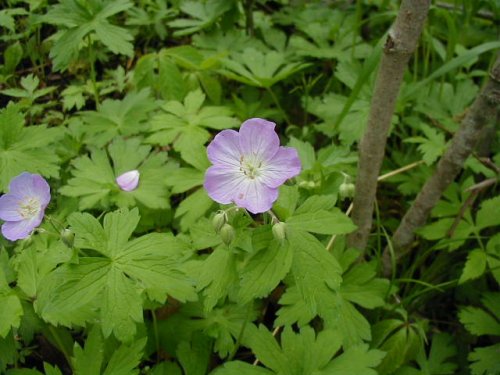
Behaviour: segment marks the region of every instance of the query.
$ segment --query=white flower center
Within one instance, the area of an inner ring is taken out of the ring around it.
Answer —
[[[25,197],[20,203],[18,213],[25,219],[32,218],[38,215],[41,209],[41,205],[39,200],[33,197]]]
[[[261,168],[263,163],[261,161],[249,158],[242,155],[240,158],[240,171],[246,176],[251,179],[254,179],[260,176],[261,172]]]

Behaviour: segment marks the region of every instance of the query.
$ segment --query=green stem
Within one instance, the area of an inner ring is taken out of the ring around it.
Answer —
[[[228,361],[230,361],[234,358],[241,343],[243,336],[245,330],[250,317],[253,305],[252,303],[249,303],[249,307],[244,321],[242,325],[233,350],[228,358]]]
[[[64,356],[69,366],[73,369],[70,352],[68,352],[62,342],[62,341],[54,327],[52,325],[48,324],[48,329],[54,340],[57,345],[57,349],[59,349]]]
[[[268,87],[267,90],[271,96],[277,107],[283,116],[287,125],[291,126],[291,124],[290,120],[288,116],[282,107],[279,101],[271,87]]]
[[[160,348],[158,330],[157,319],[156,315],[154,311],[152,311],[153,327],[154,332],[154,336],[156,351],[156,363],[158,364],[160,360]]]
[[[94,99],[97,107],[100,105],[100,101],[99,94],[97,87],[96,77],[95,66],[96,57],[93,49],[91,39],[89,34],[87,37],[88,46],[89,50],[89,55],[91,74],[91,80],[92,82]]]

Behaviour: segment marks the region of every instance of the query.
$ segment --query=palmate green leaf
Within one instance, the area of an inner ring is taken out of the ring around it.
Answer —
[[[0,324],[0,339],[5,338],[10,331],[12,327],[18,328],[21,322],[21,318],[23,314],[23,309],[19,298],[14,291],[7,287],[6,289],[0,289],[0,317],[1,315]]]
[[[76,341],[73,350],[73,355],[72,362],[75,375],[90,375],[101,374],[116,375],[121,374],[126,375],[139,373],[138,367],[143,351],[146,342],[146,338],[138,340],[129,345],[125,344],[121,344],[113,350],[110,358],[105,358],[105,353],[110,351],[105,351],[105,344],[98,325],[92,327],[89,332],[83,349]],[[101,370],[105,366],[104,372]]]
[[[456,373],[457,365],[456,363],[450,361],[450,358],[457,355],[457,349],[454,338],[448,334],[444,333],[434,334],[428,357],[426,355],[425,351],[421,350],[418,354],[416,360],[418,365],[418,369],[408,366],[401,367],[394,375],[450,375]]]
[[[104,256],[80,257],[78,264],[64,264],[48,275],[39,293],[35,307],[42,317],[53,324],[72,325],[80,325],[99,314],[102,332],[107,337],[112,333],[122,341],[129,341],[135,334],[137,322],[142,322],[143,317],[142,306],[143,294],[159,302],[164,302],[168,294],[180,301],[195,300],[196,296],[190,281],[184,274],[182,262],[187,250],[184,244],[168,234],[152,233],[128,241],[128,239],[139,220],[138,209],[129,210],[125,209],[106,214],[103,226],[89,214],[73,213],[68,220],[72,229],[76,234],[75,245],[84,249],[96,251]],[[100,225],[100,230],[94,231]]]
[[[307,98],[307,111],[324,120],[315,127],[321,132],[329,136],[334,136],[341,140],[343,145],[348,146],[360,139],[367,119],[370,107],[369,100],[357,96],[350,105],[349,98],[338,94],[330,94],[321,97]],[[348,106],[342,121],[339,114]],[[339,121],[342,122],[338,126],[334,125]]]
[[[59,172],[59,158],[54,151],[54,144],[63,136],[64,132],[62,128],[48,128],[44,125],[40,125],[27,127],[24,126],[24,118],[17,106],[11,104],[0,111],[0,189],[5,192],[11,179],[23,172],[28,171],[34,173],[38,173],[46,177],[57,177]]]
[[[232,112],[228,107],[220,106],[203,106],[205,99],[205,95],[199,90],[194,90],[187,95],[183,103],[176,101],[169,101],[162,107],[163,112],[154,117],[151,122],[153,134],[148,138],[148,142],[165,146],[173,143],[173,148],[180,153],[182,158],[196,167],[201,166],[197,163],[193,164],[192,157],[192,149],[200,150],[210,137],[210,133],[205,128],[220,130],[238,126],[239,122],[236,118],[232,117]]]
[[[309,66],[309,64],[298,62],[288,62],[285,54],[274,51],[270,51],[265,53],[250,47],[245,49],[241,53],[235,54],[230,58],[222,59],[225,69],[221,69],[220,73],[231,79],[233,79],[248,85],[263,88],[269,88],[278,82],[287,78],[292,75]]]
[[[309,233],[298,230],[288,230],[287,235],[293,253],[292,272],[296,285],[302,297],[306,302],[311,312],[315,314],[318,312],[318,306],[322,303],[322,299],[334,295],[334,291],[338,291],[342,279],[341,274],[342,270],[335,258],[329,253],[325,249],[317,239]]]
[[[177,357],[186,375],[205,375],[211,358],[212,340],[208,337],[200,333],[195,333],[191,342],[183,341],[179,344],[176,351]]]
[[[103,374],[104,375],[133,375],[141,373],[138,367],[140,364],[147,338],[142,338],[128,345],[123,344],[113,353]]]
[[[475,279],[483,275],[486,269],[487,261],[487,255],[485,251],[481,249],[473,249],[467,256],[467,260],[459,280],[459,284],[463,283],[470,280]]]
[[[101,373],[101,369],[104,358],[104,348],[102,335],[98,326],[96,324],[89,332],[83,349],[76,341],[73,348],[73,354],[72,363],[75,375],[92,375]]]
[[[462,324],[464,324],[467,330],[473,334],[478,335],[496,335],[500,336],[500,320],[496,319],[489,313],[483,309],[469,306],[468,307],[462,308],[459,313],[459,318]]]
[[[500,219],[498,213],[498,208],[500,205],[500,195],[491,199],[486,200],[481,203],[481,207],[478,212],[476,218],[476,228],[479,230],[489,227],[496,226],[500,225]]]
[[[17,273],[17,285],[29,298],[36,298],[37,294],[42,282],[43,278],[59,264],[67,262],[71,259],[72,254],[64,244],[58,239],[51,238],[47,236],[34,236],[31,240],[30,244],[12,258],[12,263]]]
[[[323,210],[318,210],[314,212],[296,213],[286,220],[287,227],[293,230],[302,230],[314,233],[336,235],[349,233],[355,230],[357,228],[348,217],[337,208],[334,208],[329,211]]]
[[[290,325],[296,322],[300,325],[306,324],[317,315],[324,319],[325,326],[342,334],[344,346],[348,347],[360,344],[364,340],[369,340],[371,336],[370,325],[366,319],[355,307],[353,303],[369,309],[382,306],[390,283],[384,279],[376,278],[375,263],[357,264],[345,273],[338,292],[334,292],[330,289],[318,288],[317,293],[321,293],[321,298],[318,297],[317,312],[311,311],[306,298],[301,294],[296,286],[289,286],[280,300],[281,308],[278,312],[278,318],[274,324],[281,325]],[[324,247],[323,252],[327,253]],[[311,272],[315,274],[317,270]]]
[[[500,344],[496,344],[487,347],[477,348],[469,354],[468,358],[471,362],[470,367],[472,375],[485,375],[496,374],[500,373],[500,363],[498,360],[498,354],[500,351]]]
[[[376,277],[376,265],[375,261],[370,263],[366,263],[356,264],[348,271],[342,275],[343,279],[340,290],[342,297],[347,300],[365,308],[370,309],[383,306],[385,302],[384,300],[389,290],[390,285],[389,280]]]
[[[181,11],[194,18],[187,19],[185,18],[180,18],[173,21],[169,22],[169,26],[177,30],[174,32],[174,36],[182,36],[191,34],[211,26],[221,15],[230,10],[233,5],[232,1],[218,0],[210,0],[203,2],[185,0],[181,2],[180,7]]]
[[[162,99],[167,100],[175,100],[180,101],[186,96],[187,84],[184,79],[180,70],[177,66],[172,57],[166,52],[172,49],[162,49],[160,52],[147,54],[140,57],[135,66],[133,78],[135,85],[138,89],[152,88],[161,94]]]
[[[175,213],[175,218],[179,220],[180,226],[183,231],[186,231],[202,217],[214,204],[213,200],[208,196],[206,191],[203,187],[194,192],[181,202],[178,207]]]
[[[73,161],[74,168],[72,171],[73,177],[69,179],[67,184],[59,190],[63,195],[80,198],[79,206],[82,210],[96,207],[107,208],[113,205],[120,207],[132,207],[139,203],[147,207],[156,209],[169,207],[169,198],[166,182],[168,175],[168,170],[165,166],[167,157],[166,153],[152,152],[150,146],[141,144],[141,140],[137,138],[124,139],[118,138],[108,146],[107,151],[100,149],[94,149],[90,156],[81,156]],[[138,170],[140,174],[139,186],[134,190],[127,192],[120,189],[115,180],[121,174],[134,169]]]
[[[104,100],[96,111],[88,111],[82,112],[82,118],[85,123],[85,142],[96,147],[102,147],[119,135],[125,136],[129,136],[148,132],[150,128],[148,121],[150,112],[156,108],[155,100],[151,97],[149,89],[143,89],[137,92],[130,92],[121,100],[108,99]]]
[[[404,364],[417,357],[419,351],[423,350],[423,340],[420,336],[418,329],[415,324],[410,324],[409,322],[396,319],[390,319],[378,322],[372,327],[373,333],[373,338],[372,345],[387,353],[377,369],[380,374],[390,374],[399,368]]]
[[[200,265],[199,276],[197,285],[197,289],[204,295],[204,307],[207,312],[213,309],[219,301],[226,297],[230,291],[230,286],[238,282],[238,276],[236,268],[236,256],[225,246],[218,246]]]
[[[162,337],[166,338],[160,343],[170,351],[175,352],[179,344],[186,341],[192,341],[200,332],[214,340],[213,351],[217,352],[221,358],[225,358],[234,350],[236,341],[240,335],[243,326],[256,319],[260,313],[257,306],[250,305],[242,306],[231,303],[227,303],[208,312],[205,309],[202,301],[192,303],[187,303],[181,307],[179,311],[168,319],[159,323],[159,330]]]
[[[244,375],[273,375],[274,372],[245,362],[237,361],[230,361],[232,362],[227,362],[223,364],[223,366],[217,368],[209,374],[213,375],[231,375],[235,374]]]
[[[244,345],[249,347],[256,356],[271,372],[254,372],[234,362],[227,362],[222,368],[214,370],[213,375],[231,374],[230,370],[234,368],[244,368],[248,374],[308,375],[315,374],[319,375],[340,374],[374,375],[378,374],[373,368],[378,365],[385,354],[377,350],[369,350],[367,345],[356,346],[345,350],[342,354],[335,356],[341,347],[342,337],[330,330],[325,330],[316,334],[312,328],[308,326],[303,327],[298,334],[289,327],[285,327],[281,335],[281,346],[277,343],[275,337],[263,326],[258,327],[249,326],[245,332]]]
[[[202,185],[204,181],[204,171],[198,170],[193,168],[179,167],[178,164],[170,164],[169,177],[167,181],[167,185],[172,187],[171,194],[177,194],[182,193],[195,187]]]
[[[419,129],[423,131],[425,137],[417,136],[419,137],[414,137],[406,138],[403,142],[411,143],[415,143],[419,144],[418,149],[422,154],[422,158],[426,164],[430,165],[434,163],[444,152],[446,148],[446,141],[444,135],[436,130],[424,124],[419,124]]]
[[[262,242],[265,247],[257,248],[254,244],[254,253],[244,260],[240,273],[240,287],[238,293],[238,297],[242,304],[249,303],[252,299],[265,297],[273,291],[288,273],[292,264],[293,254],[289,241],[280,242],[274,239],[268,226],[266,233],[266,240]]]
[[[67,69],[70,63],[77,58],[80,50],[85,46],[84,41],[98,40],[114,53],[130,56],[133,54],[132,36],[126,29],[110,24],[108,18],[133,6],[132,2],[125,0],[112,1],[106,0],[97,0],[83,5],[75,0],[61,0],[58,4],[51,7],[47,13],[42,18],[44,22],[64,27],[59,33],[49,55],[53,60],[53,69],[57,71],[63,71]]]

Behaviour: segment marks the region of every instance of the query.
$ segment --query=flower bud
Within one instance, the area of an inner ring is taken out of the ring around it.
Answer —
[[[62,242],[69,248],[72,248],[74,243],[75,233],[69,229],[64,229],[62,230],[61,230],[60,234]]]
[[[280,242],[281,244],[286,238],[286,224],[283,222],[278,222],[272,226],[272,231],[274,238]]]
[[[233,240],[235,236],[235,231],[233,227],[229,224],[225,223],[220,230],[220,235],[224,244],[225,244],[229,246],[230,244]]]
[[[223,211],[218,211],[220,212],[216,213],[212,221],[212,224],[214,229],[216,233],[219,233],[222,227],[227,221],[227,216],[225,212]]]
[[[343,182],[339,187],[339,194],[342,199],[348,198],[352,198],[354,196],[355,190],[355,185],[352,183],[347,183]]]
[[[116,178],[116,182],[122,191],[128,191],[126,192],[132,191],[136,189],[139,183],[139,180],[140,174],[138,170],[132,170],[127,172],[126,172]]]

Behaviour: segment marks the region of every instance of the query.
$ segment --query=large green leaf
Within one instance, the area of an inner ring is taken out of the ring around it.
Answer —
[[[47,276],[38,296],[36,308],[43,318],[53,324],[74,325],[81,325],[99,312],[103,335],[108,336],[112,333],[120,340],[127,341],[133,337],[136,330],[135,323],[143,321],[142,304],[143,294],[156,301],[164,302],[168,294],[181,301],[196,299],[192,283],[184,273],[182,262],[187,250],[184,244],[168,234],[153,233],[129,240],[131,234],[139,220],[138,209],[130,211],[125,209],[106,214],[103,226],[89,214],[73,213],[68,220],[76,236],[75,244],[83,249],[96,251],[104,256],[94,256],[80,257],[78,264],[64,264]],[[94,229],[99,227],[103,228],[95,234]]]
[[[54,144],[62,137],[64,133],[62,128],[48,128],[44,125],[24,127],[24,118],[17,106],[11,104],[0,111],[0,190],[5,192],[11,179],[23,172],[38,173],[46,177],[57,177],[59,172],[59,158],[54,151]]]

